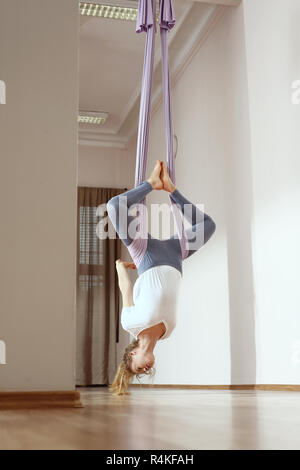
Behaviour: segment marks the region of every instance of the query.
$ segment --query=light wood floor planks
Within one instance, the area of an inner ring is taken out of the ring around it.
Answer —
[[[105,387],[87,389],[80,389],[84,408],[80,409],[30,410],[0,410],[0,449],[146,449],[150,450],[213,449],[300,449],[300,394],[296,392],[236,391],[156,389],[131,389],[131,396],[113,397]]]

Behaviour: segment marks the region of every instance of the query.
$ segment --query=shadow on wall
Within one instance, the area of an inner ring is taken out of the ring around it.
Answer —
[[[256,384],[255,308],[254,297],[254,285],[252,251],[252,225],[253,203],[250,123],[247,78],[246,49],[244,38],[243,12],[242,8],[232,10],[227,17],[230,23],[228,39],[231,46],[231,54],[227,62],[227,91],[225,99],[226,120],[225,118],[226,166],[227,236],[228,270],[230,321],[231,377],[231,384]]]
[[[256,353],[255,330],[255,313],[254,280],[252,254],[252,219],[253,207],[252,184],[251,153],[250,150],[231,156],[230,167],[231,169],[227,176],[227,240],[228,274],[230,320],[231,374],[231,384],[256,384]]]
[[[256,354],[255,331],[254,295],[253,276],[251,234],[251,228],[250,219],[251,213],[249,205],[244,204],[241,212],[237,206],[240,201],[238,192],[231,200],[228,221],[228,240],[227,244],[228,256],[229,305],[230,311],[230,339],[231,361],[231,384],[256,384]]]

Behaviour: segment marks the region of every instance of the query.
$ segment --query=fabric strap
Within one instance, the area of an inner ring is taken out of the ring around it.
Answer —
[[[139,0],[138,13],[136,29],[136,33],[146,32],[146,38],[140,107],[136,160],[135,187],[145,181],[148,151],[150,122],[154,60],[155,46],[156,20],[156,0]],[[175,166],[173,144],[173,131],[170,86],[170,79],[168,53],[167,33],[175,26],[175,17],[173,4],[173,0],[160,0],[159,17],[159,21],[161,42],[162,64],[162,74],[164,98],[164,109],[165,121],[167,154],[166,158],[168,171],[173,182],[175,185]],[[177,233],[179,237],[181,248],[182,256],[183,260],[187,256],[186,242],[181,214],[174,201],[170,198],[172,211],[174,218]],[[147,241],[141,237],[133,241],[130,247],[130,251],[131,255],[135,261],[140,261],[147,246]],[[146,218],[141,214],[142,227],[140,227],[140,234],[146,234]],[[145,207],[145,200],[142,203],[142,211]]]

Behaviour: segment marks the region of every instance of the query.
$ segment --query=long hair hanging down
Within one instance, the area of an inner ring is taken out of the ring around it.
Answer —
[[[122,361],[119,365],[117,372],[113,381],[109,388],[109,391],[113,392],[114,395],[121,395],[128,394],[127,389],[129,385],[133,380],[136,375],[138,379],[144,375],[149,375],[150,377],[154,377],[155,371],[154,367],[148,371],[141,374],[136,374],[131,371],[130,366],[130,361],[131,359],[130,352],[139,345],[139,340],[134,339],[125,349]]]

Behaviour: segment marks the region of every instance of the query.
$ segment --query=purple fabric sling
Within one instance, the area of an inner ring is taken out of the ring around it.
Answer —
[[[145,180],[147,162],[151,108],[152,86],[153,76],[155,45],[156,21],[156,0],[139,0],[136,33],[146,32],[146,38],[142,84],[137,145],[135,183],[135,187]],[[167,33],[174,27],[175,23],[173,0],[160,0],[159,23],[160,29],[162,60],[162,72],[164,99],[164,107],[166,134],[167,158],[166,157],[168,171],[172,180],[175,185],[175,166],[173,146],[173,134],[170,83],[167,36]],[[146,204],[144,199],[139,207],[140,215],[140,223],[139,236],[135,238],[128,248],[135,263],[138,267],[147,249],[147,227]],[[179,237],[182,255],[183,260],[187,254],[185,234],[180,210],[170,197],[172,211],[174,218],[176,230]]]

